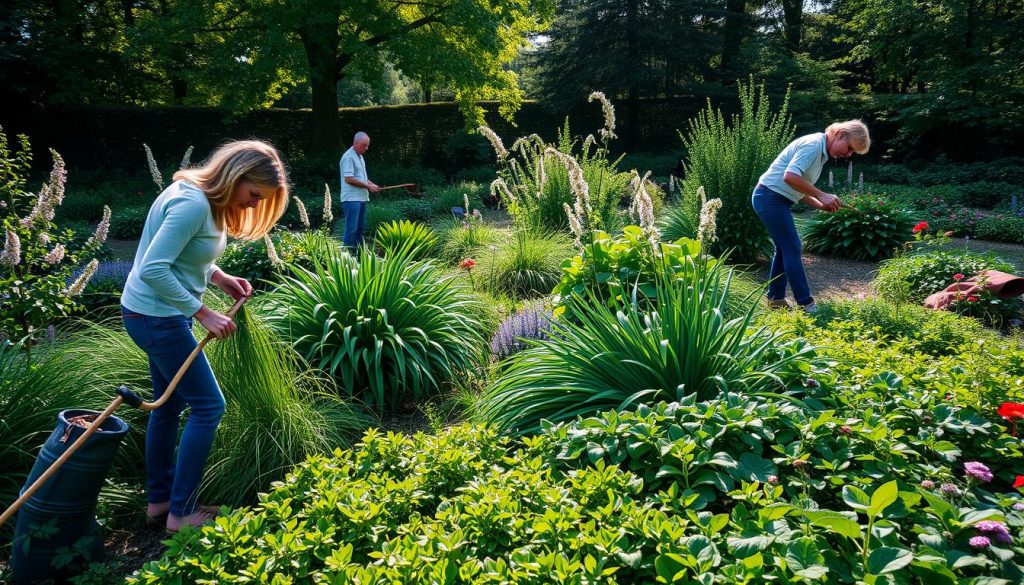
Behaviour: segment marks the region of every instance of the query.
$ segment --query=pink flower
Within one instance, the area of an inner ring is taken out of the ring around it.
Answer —
[[[969,461],[964,463],[964,468],[966,475],[985,483],[991,482],[993,478],[993,475],[990,469],[982,463],[975,461]]]
[[[953,275],[953,279],[956,281],[959,281],[963,279],[964,278],[964,274],[960,273],[957,273]]]
[[[970,546],[975,549],[987,549],[992,545],[988,537],[982,536],[974,536],[969,541]]]

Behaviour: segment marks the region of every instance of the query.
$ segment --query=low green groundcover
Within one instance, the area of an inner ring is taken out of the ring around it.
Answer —
[[[540,435],[514,443],[480,427],[456,426],[437,436],[367,433],[356,449],[309,459],[251,510],[236,510],[210,526],[177,534],[163,559],[148,563],[129,583],[704,583],[820,582],[837,583],[1018,583],[1024,581],[1024,549],[1015,535],[1024,523],[1024,502],[1011,486],[1021,466],[1021,442],[973,411],[957,408],[935,393],[903,387],[881,374],[871,384],[829,390],[810,380],[805,393],[786,397],[727,394],[708,401],[664,404],[547,427]]]

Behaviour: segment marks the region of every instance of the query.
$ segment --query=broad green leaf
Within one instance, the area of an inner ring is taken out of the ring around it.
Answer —
[[[805,516],[811,521],[812,525],[822,527],[834,532],[855,540],[859,540],[862,538],[861,529],[859,523],[851,519],[836,512],[830,511],[813,511],[811,512],[806,512]]]
[[[883,546],[872,551],[868,558],[867,568],[870,573],[878,575],[894,572],[905,567],[913,561],[913,554],[909,550],[895,547]]]
[[[899,492],[897,483],[895,480],[886,483],[878,487],[871,496],[871,502],[868,511],[868,515],[875,516],[881,514],[884,510],[898,499]]]
[[[868,512],[871,501],[869,497],[863,490],[851,485],[845,485],[842,490],[844,502],[853,509]]]

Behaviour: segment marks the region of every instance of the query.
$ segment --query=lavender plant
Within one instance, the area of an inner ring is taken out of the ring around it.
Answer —
[[[543,340],[548,338],[548,333],[551,328],[552,312],[540,303],[534,303],[528,305],[505,320],[498,328],[490,343],[492,355],[500,361],[528,347],[529,340]]]
[[[66,176],[64,161],[56,151],[50,150],[54,163],[48,180],[36,193],[28,192],[27,186],[32,157],[29,139],[23,135],[18,136],[19,148],[16,152],[9,148],[7,136],[0,127],[0,229],[4,231],[3,247],[0,253],[0,330],[0,338],[26,339],[30,342],[52,322],[71,313],[78,306],[75,297],[81,294],[98,267],[98,260],[84,261],[96,252],[106,239],[110,220],[110,208],[105,206],[102,219],[92,237],[75,250],[71,243],[75,235],[70,229],[58,230],[53,220],[56,209],[64,199]],[[73,270],[85,266],[77,277],[72,278]]]

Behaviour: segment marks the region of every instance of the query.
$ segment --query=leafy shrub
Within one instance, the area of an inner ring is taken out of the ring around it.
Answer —
[[[430,227],[423,224],[402,220],[403,221],[383,224],[379,226],[374,240],[376,245],[388,256],[403,248],[408,247],[412,258],[418,260],[428,257],[432,254],[437,245],[437,237],[433,232]]]
[[[340,247],[340,243],[321,230],[295,233],[285,230],[276,230],[269,235],[275,251],[282,263],[276,267],[270,257],[264,240],[251,241],[238,240],[229,244],[217,262],[218,266],[227,273],[248,279],[255,288],[264,289],[274,286],[289,266],[312,267],[314,260],[324,261],[330,253]]]
[[[395,200],[404,218],[410,221],[422,223],[429,222],[431,218],[435,215],[435,208],[430,200],[418,198],[408,198],[406,199]],[[450,209],[444,213],[451,214]]]
[[[492,165],[485,165],[465,168],[458,171],[455,176],[457,181],[488,185],[497,177],[496,171]],[[488,201],[488,206],[494,206]]]
[[[825,255],[843,257],[859,260],[878,260],[889,256],[912,236],[911,231],[914,224],[912,218],[887,199],[868,195],[844,199],[845,206],[833,213],[819,213],[805,229],[802,240],[807,251]]]
[[[533,303],[525,306],[507,319],[499,326],[490,343],[492,355],[500,361],[526,348],[529,340],[542,340],[547,338],[550,330],[553,317],[550,310],[544,308],[543,303]]]
[[[484,209],[484,202],[482,196],[487,194],[486,187],[474,182],[462,182],[458,184],[446,187],[433,188],[427,196],[431,206],[431,213],[435,216],[451,216],[453,207],[465,208],[468,199],[470,213],[475,209]]]
[[[972,412],[951,407],[927,391],[884,386],[843,392],[823,407],[730,393],[708,401],[640,406],[635,413],[608,413],[552,427],[515,449],[486,428],[456,426],[437,436],[368,433],[355,449],[305,462],[253,510],[239,510],[209,526],[176,534],[164,558],[147,564],[129,583],[215,581],[260,567],[267,580],[315,582],[386,582],[621,583],[698,582],[716,585],[769,582],[882,582],[895,575],[909,584],[1020,578],[1023,552],[993,535],[1024,520],[1009,492],[1007,462],[1022,454],[1018,442]],[[960,461],[984,456],[998,479],[984,488],[964,477]],[[972,548],[971,539],[987,530],[992,537],[988,548]],[[930,491],[921,482],[948,483],[951,489]],[[992,446],[976,452],[979,438]]]
[[[927,250],[921,252],[897,256],[883,262],[873,283],[883,298],[894,301],[901,300],[901,292],[906,286],[909,293],[906,300],[919,305],[930,294],[940,291],[953,284],[955,274],[962,274],[969,277],[983,270],[1014,271],[1013,266],[991,253],[974,252],[963,248],[948,246],[943,248]]]
[[[334,251],[325,262],[315,262],[312,270],[294,266],[290,275],[264,298],[269,322],[313,365],[342,381],[343,391],[379,409],[398,406],[434,394],[460,370],[468,368],[480,357],[484,341],[478,316],[482,307],[462,280],[442,272],[431,263],[414,262],[407,254],[398,253],[383,260],[364,247],[355,257]]]
[[[368,163],[370,179],[380,186],[409,183],[414,183],[423,188],[429,186],[445,184],[444,174],[437,169],[427,167],[404,165],[396,165],[376,162],[371,159]],[[391,194],[404,192],[400,190],[383,191],[384,198],[391,197]]]
[[[119,239],[140,239],[149,210],[149,206],[126,206],[118,208],[113,211],[110,223],[109,233],[111,237]]]
[[[533,231],[525,229],[515,229],[512,238],[501,239],[492,253],[484,252],[477,257],[477,284],[494,294],[504,294],[517,299],[533,298],[549,294],[559,280],[561,263],[572,251],[572,246],[567,236],[562,233]]]
[[[740,262],[754,261],[769,250],[768,234],[751,207],[750,198],[759,177],[792,139],[794,130],[788,110],[788,92],[778,113],[772,115],[767,96],[762,86],[760,94],[752,79],[745,85],[739,83],[740,113],[728,121],[721,111],[712,110],[711,105],[688,124],[688,129],[682,139],[686,152],[686,175],[682,185],[682,205],[690,219],[689,225],[698,226],[701,203],[698,191],[703,186],[708,198],[720,198],[723,204],[718,216],[719,243],[711,250],[717,255],[728,249],[731,258]]]
[[[570,300],[587,302],[596,301],[612,309],[630,304],[634,294],[644,307],[656,303],[656,281],[668,272],[673,279],[692,280],[697,264],[706,264],[709,268],[719,261],[705,256],[700,243],[691,239],[682,239],[669,243],[659,242],[657,256],[642,229],[636,226],[627,226],[618,237],[602,232],[595,232],[590,243],[583,245],[580,254],[563,262],[561,278],[554,288],[554,316],[562,317]],[[738,271],[715,272],[731,278],[733,293],[729,301],[729,317],[744,312],[746,305],[741,300],[761,287],[752,278]]]
[[[898,340],[914,350],[934,356],[955,355],[971,350],[979,339],[990,338],[992,333],[986,330],[975,320],[961,318],[950,312],[929,310],[919,306],[906,305],[902,306],[881,300],[822,302],[812,318],[816,326],[825,329],[831,329],[837,334],[848,335],[848,340],[870,339],[885,343]]]
[[[806,368],[810,350],[795,342],[784,343],[780,335],[750,326],[759,300],[748,296],[741,316],[725,319],[730,293],[730,277],[721,275],[726,269],[719,263],[688,259],[689,267],[684,276],[675,276],[670,280],[659,279],[651,286],[658,305],[651,309],[636,299],[613,313],[599,302],[580,302],[570,307],[576,323],[559,320],[553,326],[550,338],[510,357],[477,405],[479,418],[501,428],[523,433],[537,431],[542,420],[558,422],[609,409],[622,410],[661,400],[680,400],[692,394],[702,400],[727,391],[757,392],[783,387],[796,369]]]
[[[367,206],[365,218],[365,234],[371,234],[375,233],[379,226],[385,223],[399,221],[405,218],[404,212],[404,208],[401,203],[395,201],[379,200],[375,200],[370,202]],[[343,216],[336,219],[334,226],[334,236],[339,240],[343,239],[345,222]]]
[[[118,207],[122,197],[112,197],[107,194],[93,190],[76,190],[73,192],[69,192],[62,203],[57,214],[57,221],[62,224],[71,221],[97,221],[102,217],[104,206],[110,206],[113,210]]]

